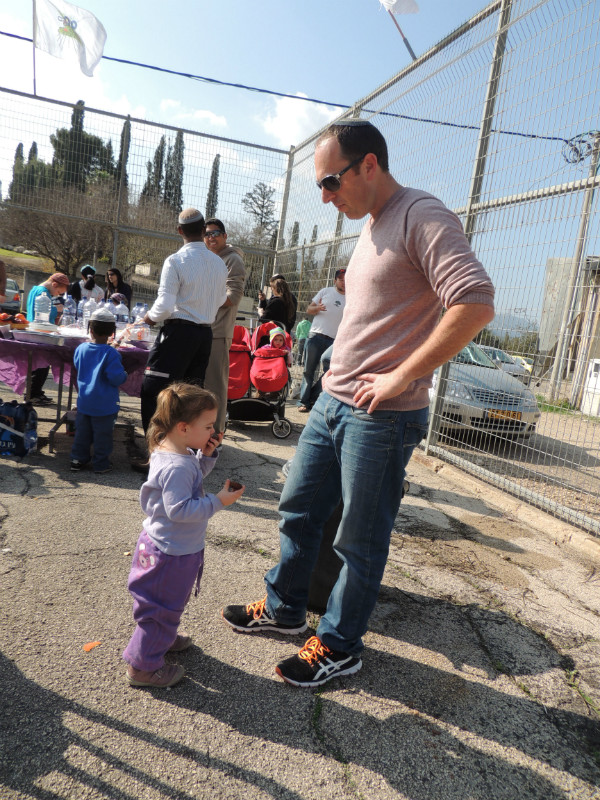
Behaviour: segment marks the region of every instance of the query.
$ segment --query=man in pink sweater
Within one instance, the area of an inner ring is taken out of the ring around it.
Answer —
[[[351,220],[368,216],[346,272],[346,306],[334,345],[330,369],[323,381],[324,390],[311,412],[297,447],[280,501],[280,562],[265,575],[267,596],[246,606],[228,606],[222,611],[225,621],[240,632],[276,631],[292,635],[305,631],[309,581],[318,555],[324,525],[342,498],[345,507],[333,547],[343,565],[317,630],[298,653],[277,665],[276,672],[289,684],[308,687],[319,686],[334,677],[356,673],[361,667],[362,639],[377,598],[389,550],[390,535],[400,503],[406,464],[427,429],[428,393],[434,369],[450,359],[493,319],[494,286],[472,251],[457,217],[434,196],[402,186],[389,174],[386,142],[376,127],[360,119],[333,125],[319,138],[315,152],[316,176],[324,204],[330,202]]]

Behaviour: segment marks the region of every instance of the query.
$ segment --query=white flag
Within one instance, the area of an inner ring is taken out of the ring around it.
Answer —
[[[101,59],[107,35],[103,26],[91,12],[61,0],[34,0],[34,46],[60,59],[70,50],[78,54],[80,67],[85,75],[92,77],[94,69]]]
[[[381,5],[387,10],[394,14],[410,14],[419,12],[419,8],[415,0],[380,0]]]

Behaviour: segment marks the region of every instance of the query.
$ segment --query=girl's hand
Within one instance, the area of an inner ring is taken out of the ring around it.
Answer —
[[[216,447],[222,442],[223,436],[222,432],[218,434],[215,433],[211,436],[208,442],[202,450],[203,456],[212,456]]]
[[[245,486],[238,484],[227,479],[223,488],[216,496],[222,503],[226,507],[234,503],[241,497],[245,490]],[[240,486],[234,490],[233,486]]]

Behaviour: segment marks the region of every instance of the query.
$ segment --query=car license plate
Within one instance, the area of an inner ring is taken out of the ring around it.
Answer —
[[[521,420],[522,415],[521,412],[514,411],[501,409],[487,409],[486,411],[488,419],[502,419]]]

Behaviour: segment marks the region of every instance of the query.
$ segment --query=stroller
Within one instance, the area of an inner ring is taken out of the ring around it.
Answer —
[[[286,351],[282,349],[264,348],[269,342],[269,331],[279,325],[270,321],[262,324],[254,331],[251,340],[247,329],[242,326],[235,325],[229,356],[229,375],[227,411],[229,421],[250,421],[261,422],[272,421],[271,429],[274,436],[281,439],[288,438],[292,429],[291,423],[285,417],[285,403],[289,392],[290,378],[286,357]],[[291,337],[285,333],[286,345],[291,348]]]

